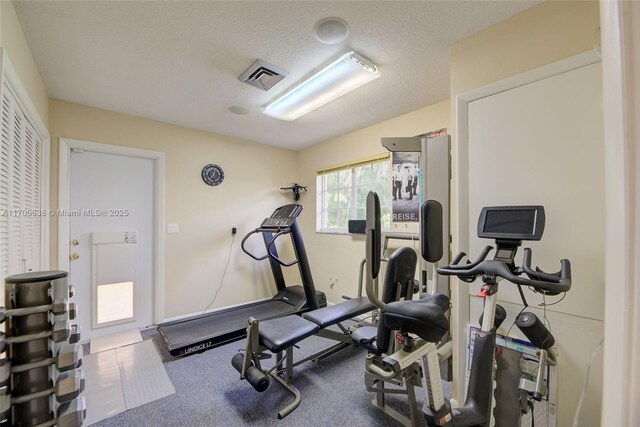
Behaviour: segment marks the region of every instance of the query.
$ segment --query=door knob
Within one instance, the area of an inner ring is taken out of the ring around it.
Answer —
[[[78,253],[72,253],[69,257],[71,261],[79,259],[79,257],[80,257]]]
[[[78,246],[80,242],[76,239],[74,239],[69,243],[73,246]]]

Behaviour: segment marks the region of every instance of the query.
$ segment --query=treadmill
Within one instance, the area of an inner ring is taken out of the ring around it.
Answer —
[[[248,318],[253,317],[261,321],[296,314],[326,306],[326,297],[324,293],[315,289],[299,225],[297,219],[303,208],[300,204],[290,204],[279,207],[257,228],[246,235],[241,242],[241,249],[252,258],[258,261],[268,259],[277,289],[277,294],[270,300],[260,301],[161,324],[157,329],[164,339],[171,355],[177,357],[201,352],[245,337]],[[290,262],[286,262],[279,258],[275,243],[278,238],[287,234],[290,236],[296,259]],[[245,246],[245,242],[254,234],[261,234],[266,248],[266,255],[254,255]],[[286,286],[282,267],[291,267],[295,265],[299,268],[302,285]]]

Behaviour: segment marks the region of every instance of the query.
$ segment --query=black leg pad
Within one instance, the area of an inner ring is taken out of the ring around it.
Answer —
[[[245,373],[245,378],[253,387],[256,391],[261,392],[265,391],[269,385],[269,377],[252,363],[252,365],[248,367]],[[239,354],[234,355],[231,362],[234,367],[240,374],[242,370],[242,366],[244,362],[244,355],[241,353],[237,353]]]

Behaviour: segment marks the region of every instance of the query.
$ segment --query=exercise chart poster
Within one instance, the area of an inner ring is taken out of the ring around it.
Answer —
[[[420,188],[419,181],[420,177],[419,164],[419,153],[412,153],[394,152],[392,156],[392,213],[394,222],[419,222],[419,212]]]
[[[419,153],[392,152],[392,214],[393,222],[419,222],[419,206],[423,196],[421,192],[422,187],[421,182],[423,176],[420,170],[419,159]],[[419,135],[419,137],[433,138],[447,134],[447,130],[445,128]]]

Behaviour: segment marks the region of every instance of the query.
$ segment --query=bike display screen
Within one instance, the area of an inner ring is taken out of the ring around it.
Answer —
[[[543,206],[505,206],[503,207],[486,207],[482,209],[478,225],[478,237],[485,238],[512,240],[540,240],[544,229],[545,215]]]

